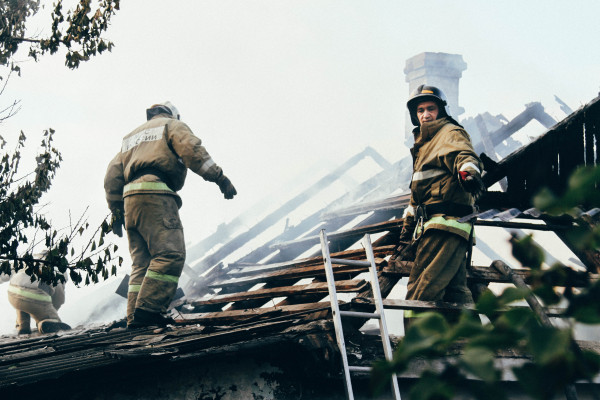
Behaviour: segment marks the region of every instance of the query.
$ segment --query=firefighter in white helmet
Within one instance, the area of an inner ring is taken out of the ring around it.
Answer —
[[[462,217],[474,213],[473,203],[485,190],[481,177],[483,166],[473,147],[468,134],[448,113],[446,97],[441,90],[434,86],[420,85],[407,102],[412,123],[416,126],[413,131],[415,143],[411,151],[414,169],[411,184],[411,199],[409,207],[405,210],[403,227],[400,238],[401,247],[411,246],[416,249],[414,263],[409,278],[406,298],[410,300],[443,301],[458,303],[473,303],[472,295],[467,286],[466,271],[466,254],[472,241],[472,223],[457,221]],[[411,311],[405,311],[405,327],[417,314]]]
[[[169,102],[154,105],[146,110],[148,120],[123,138],[120,150],[108,166],[104,182],[107,201],[113,216],[113,232],[122,237],[122,225],[126,227],[132,261],[132,269],[129,284],[127,306],[127,327],[132,328],[154,325],[163,326],[173,321],[164,315],[176,291],[185,260],[184,234],[178,211],[182,203],[177,191],[183,187],[188,167],[207,181],[216,183],[226,199],[232,199],[238,192],[187,125],[180,120],[179,111]]]

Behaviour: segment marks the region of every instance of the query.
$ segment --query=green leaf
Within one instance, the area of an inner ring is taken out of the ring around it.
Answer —
[[[491,328],[490,326],[484,326],[481,322],[479,315],[472,312],[463,312],[460,317],[459,322],[452,327],[452,331],[446,336],[451,340],[456,340],[462,338],[471,338],[476,337],[483,334],[487,334]]]
[[[498,306],[503,307],[508,305],[513,302],[523,300],[531,292],[525,288],[507,287],[500,295],[498,298]]]
[[[529,339],[529,347],[537,363],[541,365],[555,363],[559,360],[568,358],[571,351],[572,336],[570,331],[558,329],[552,327],[538,326],[533,326],[531,332]]]
[[[442,400],[447,399],[449,400],[454,398],[455,391],[453,385],[433,372],[429,371],[425,371],[416,383],[411,389],[409,398],[412,400]]]
[[[533,320],[535,320],[535,314],[530,308],[520,307],[518,308],[512,308],[502,314],[496,321],[497,325],[510,327],[513,329],[521,329],[527,324]]]
[[[488,289],[482,292],[476,304],[476,308],[478,312],[489,317],[496,313],[500,308],[500,304],[498,298],[492,291]]]
[[[538,297],[547,305],[552,305],[560,303],[561,298],[555,291],[553,287],[548,285],[542,285],[544,286],[539,286],[534,289],[534,294]]]
[[[587,305],[581,305],[568,309],[567,315],[572,316],[578,322],[585,324],[600,324],[600,312],[599,305],[595,304],[589,304]]]
[[[467,348],[459,360],[462,366],[470,373],[488,383],[497,381],[501,377],[501,372],[494,367],[495,353],[485,348],[478,347],[474,348]]]
[[[549,399],[553,398],[554,389],[552,382],[548,382],[548,378],[544,370],[531,363],[527,363],[520,367],[513,368],[513,372],[518,379],[520,385],[528,394],[537,399]]]
[[[445,345],[444,336],[449,327],[443,316],[438,313],[430,312],[419,314],[419,317],[414,319],[406,333],[404,338],[396,350],[394,357],[394,362],[403,367],[409,360],[418,355],[427,355],[429,356],[439,354],[443,351]]]
[[[513,233],[511,239],[509,240],[512,245],[512,254],[524,267],[528,267],[534,270],[539,270],[544,260],[544,253],[542,249],[534,243],[532,235],[527,235],[519,238]]]

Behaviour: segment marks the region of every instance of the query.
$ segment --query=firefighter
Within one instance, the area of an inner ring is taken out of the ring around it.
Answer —
[[[113,232],[122,237],[122,226],[126,228],[132,262],[132,267],[128,290],[127,309],[127,327],[132,328],[155,325],[164,326],[173,322],[165,314],[175,294],[186,256],[183,230],[179,215],[182,202],[177,192],[183,187],[188,167],[207,181],[216,183],[226,199],[232,199],[237,193],[236,189],[188,126],[180,120],[180,115],[175,106],[168,102],[153,105],[146,111],[147,121],[123,138],[120,150],[110,163],[105,176],[104,185],[108,205],[113,215]]]
[[[38,332],[43,333],[53,333],[62,330],[68,330],[72,328],[66,323],[62,322],[58,314],[58,309],[65,303],[65,298],[64,283],[59,283],[55,286],[48,285],[39,281],[31,281],[31,276],[26,274],[25,269],[22,269],[11,275],[8,288],[8,300],[17,312],[16,328],[19,335],[31,333],[31,317],[33,317],[37,325]]]
[[[483,166],[473,147],[469,136],[462,126],[449,115],[445,95],[438,87],[420,85],[408,100],[407,105],[414,128],[413,132],[415,140],[411,153],[413,158],[413,173],[411,183],[411,201],[404,214],[404,222],[400,237],[400,248],[413,247],[415,259],[408,280],[406,300],[441,301],[467,304],[473,302],[473,297],[467,286],[466,271],[466,254],[472,244],[473,224],[457,221],[462,217],[474,213],[474,201],[486,190],[481,178]],[[408,309],[405,313],[405,330],[413,317],[419,316]]]

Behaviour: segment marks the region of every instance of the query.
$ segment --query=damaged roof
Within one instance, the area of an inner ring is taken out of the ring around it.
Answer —
[[[406,158],[392,165],[369,147],[269,214],[262,220],[238,234],[243,218],[219,227],[221,235],[214,235],[190,248],[188,253],[197,259],[185,271],[189,279],[184,288],[185,296],[173,303],[171,313],[177,323],[166,328],[127,330],[123,321],[101,326],[82,328],[51,335],[34,335],[0,338],[0,390],[18,393],[42,382],[52,382],[65,377],[75,377],[82,382],[93,378],[94,371],[123,378],[129,375],[131,366],[168,365],[219,354],[233,354],[243,349],[257,349],[291,345],[315,353],[324,364],[331,364],[335,353],[335,336],[328,302],[324,302],[328,292],[319,243],[319,233],[323,228],[329,233],[331,257],[355,260],[365,260],[365,251],[356,244],[366,234],[372,235],[374,252],[380,273],[380,284],[383,297],[387,297],[401,278],[408,276],[411,262],[396,266],[388,262],[396,247],[402,223],[402,215],[410,196],[397,190],[411,180],[412,165]],[[486,157],[484,180],[488,188],[505,177],[507,190],[489,193],[482,199],[476,224],[502,228],[543,229],[559,233],[573,221],[549,217],[531,208],[530,197],[544,185],[558,192],[565,190],[567,177],[579,165],[596,165],[600,154],[600,148],[595,145],[600,138],[600,97],[551,128],[536,140],[497,162]],[[380,172],[294,226],[287,226],[285,231],[233,261],[223,262],[224,258],[236,251],[279,220],[340,178],[343,172],[365,158],[373,160],[380,167]],[[342,308],[363,311],[373,309],[369,285],[361,276],[368,268],[333,264],[337,291],[355,294]],[[507,282],[505,278],[485,264],[471,268],[468,279],[480,282]],[[398,309],[453,308],[451,304],[437,304],[386,299],[387,307]],[[347,325],[360,346],[354,349],[357,353],[366,352],[365,335],[359,335],[361,322]],[[578,253],[579,257],[589,271],[598,272],[598,254]],[[372,355],[356,361],[367,365],[377,357]],[[598,209],[590,209],[588,213],[592,219],[598,218]],[[510,121],[497,129],[505,133]],[[201,257],[207,250],[217,248],[209,256]],[[527,280],[528,271],[522,270],[518,273]],[[551,315],[560,315],[561,310],[551,310]]]

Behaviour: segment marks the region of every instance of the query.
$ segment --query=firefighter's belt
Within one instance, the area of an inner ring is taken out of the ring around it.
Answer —
[[[421,218],[426,221],[436,214],[442,214],[447,216],[456,217],[460,218],[473,213],[474,209],[472,206],[463,204],[448,202],[439,202],[441,203],[423,204],[416,207],[415,217],[418,221]]]

